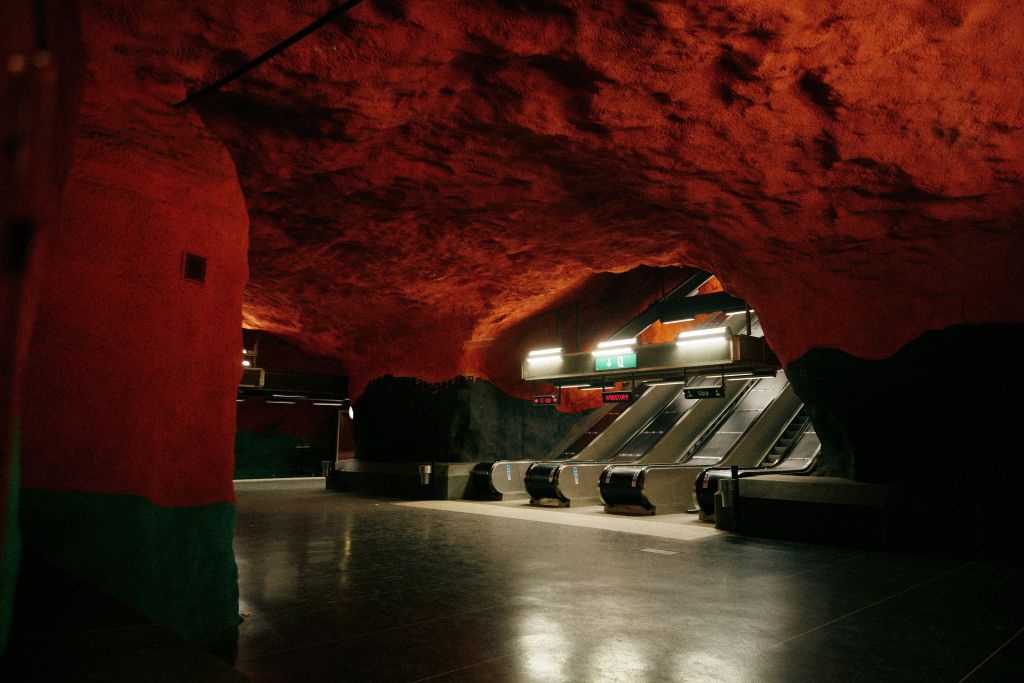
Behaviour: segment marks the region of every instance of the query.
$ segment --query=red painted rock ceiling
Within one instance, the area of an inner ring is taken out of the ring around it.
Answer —
[[[861,1],[580,2],[541,0],[475,2],[367,0],[336,21],[178,117],[196,116],[225,145],[234,161],[251,220],[250,275],[243,311],[246,325],[283,334],[311,351],[338,357],[353,377],[353,391],[384,371],[440,380],[462,371],[509,377],[553,306],[621,287],[615,305],[590,307],[613,328],[650,300],[656,289],[649,273],[615,283],[606,276],[644,266],[702,265],[757,308],[772,346],[787,363],[819,345],[873,358],[888,356],[925,330],[958,323],[1024,320],[1024,218],[1024,3],[991,0]],[[167,2],[129,3],[106,0],[82,9],[88,51],[114,51],[122,67],[120,101],[144,103],[132,109],[136,127],[171,103],[278,42],[330,9],[327,1]]]

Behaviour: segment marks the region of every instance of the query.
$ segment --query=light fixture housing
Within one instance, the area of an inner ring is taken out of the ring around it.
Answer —
[[[532,358],[561,355],[562,350],[561,346],[556,348],[550,348],[533,350],[528,353],[528,358]]]
[[[676,339],[680,340],[707,337],[728,337],[731,333],[728,327],[720,327],[697,330],[693,330],[680,333]]]
[[[600,349],[608,349],[635,345],[638,339],[634,338],[615,340],[607,340],[598,343],[597,348]]]
[[[728,342],[732,335],[731,330],[727,327],[717,327],[706,329],[689,331],[680,333],[677,338],[677,346],[681,347],[688,346]]]
[[[630,347],[616,347],[612,348],[608,348],[596,350],[591,353],[595,357],[604,357],[622,355],[634,353],[634,349]]]

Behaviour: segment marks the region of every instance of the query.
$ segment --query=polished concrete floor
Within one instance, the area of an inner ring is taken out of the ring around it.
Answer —
[[[581,523],[555,509],[549,519],[515,514],[520,506],[490,506],[483,513],[365,498],[325,491],[321,480],[239,484],[236,535],[242,614],[236,668],[255,679],[271,681],[963,681],[1024,681],[1024,572],[1008,567],[744,538],[721,533],[646,534],[643,529],[612,530]]]

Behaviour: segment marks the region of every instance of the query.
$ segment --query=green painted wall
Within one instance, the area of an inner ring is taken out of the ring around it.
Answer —
[[[321,473],[321,460],[334,459],[332,449],[323,444],[311,443],[299,438],[272,430],[257,432],[241,430],[236,432],[235,449],[235,463],[234,478],[239,479],[268,478],[301,476]],[[295,446],[300,443],[307,443],[311,446],[299,458]]]
[[[214,503],[192,507],[162,507],[135,495],[21,490],[21,523],[26,549],[86,579],[105,592],[125,602],[149,618],[165,624],[187,638],[206,638],[239,623],[237,573],[232,547],[235,506],[229,503]]]

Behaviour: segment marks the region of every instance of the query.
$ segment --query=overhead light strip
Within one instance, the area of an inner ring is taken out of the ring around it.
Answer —
[[[618,347],[616,348],[612,348],[593,351],[592,354],[595,357],[604,357],[622,355],[634,353],[634,349],[630,347]]]
[[[681,340],[705,337],[722,336],[728,336],[730,332],[729,328],[723,326],[719,327],[699,330],[695,330],[683,332],[678,335],[677,339]]]
[[[633,338],[617,340],[610,340],[599,342],[597,346],[598,349],[607,349],[626,346],[631,346],[637,343],[637,339]]]

